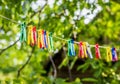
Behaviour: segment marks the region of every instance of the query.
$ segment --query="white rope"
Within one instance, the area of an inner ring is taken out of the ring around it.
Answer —
[[[1,17],[14,23],[21,24],[16,21],[6,17],[2,15],[0,15],[0,17]]]

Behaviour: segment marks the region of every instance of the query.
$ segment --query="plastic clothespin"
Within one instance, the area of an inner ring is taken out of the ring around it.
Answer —
[[[32,32],[31,34],[32,30],[32,25],[31,25],[29,26],[28,27],[28,32],[27,41],[28,45],[30,45],[32,36]]]
[[[48,48],[47,39],[46,31],[44,29],[44,40],[45,48]]]
[[[89,57],[87,56],[87,52],[86,49],[87,51],[86,42],[83,42],[83,46],[84,56],[85,58]]]
[[[112,61],[112,55],[110,47],[108,47],[106,48],[107,54],[106,61],[108,62]]]
[[[99,45],[97,43],[95,46],[95,51],[96,59],[100,59],[101,58],[100,54]]]
[[[47,30],[46,35],[46,36],[48,47],[48,51],[50,48],[50,43],[49,36],[49,32]]]
[[[42,37],[41,35],[42,39],[41,42],[42,40],[42,44],[43,50],[45,48],[44,37],[44,30],[42,30],[41,33]]]
[[[52,32],[50,32],[49,35],[49,39],[50,49],[49,47],[50,52],[53,52],[54,48],[53,43]]]
[[[86,48],[87,54],[89,57],[89,58],[93,59],[93,57],[91,51],[90,46],[86,41],[87,50]]]
[[[79,56],[78,54],[79,58],[84,58],[84,53],[83,46],[83,42],[79,42]]]
[[[40,30],[38,30],[38,34],[37,41],[37,47],[40,48]]]
[[[38,30],[38,38],[37,42],[38,48],[42,48],[41,39],[41,30]]]
[[[112,61],[117,61],[118,59],[116,49],[114,47],[111,49],[112,53]]]
[[[71,47],[71,40],[68,40],[68,56],[72,56]]]
[[[72,56],[75,56],[75,50],[74,45],[74,41],[75,40],[71,39],[71,48]]]
[[[26,25],[24,21],[21,25],[20,38],[20,42],[22,42],[26,41]]]
[[[74,41],[75,40],[72,39],[68,40],[68,56],[75,56],[75,52],[74,45]]]
[[[37,36],[36,27],[35,26],[31,28],[31,46],[35,46],[37,43]]]
[[[44,30],[40,29],[40,33],[41,39],[41,48],[43,48],[43,50],[45,46],[44,45]]]
[[[31,46],[34,46],[34,42],[33,33],[33,26],[31,29]]]
[[[36,27],[34,25],[33,30],[33,37],[34,43],[32,44],[36,45],[37,43],[37,36]]]

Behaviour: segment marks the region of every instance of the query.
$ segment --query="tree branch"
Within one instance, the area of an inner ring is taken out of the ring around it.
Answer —
[[[19,78],[21,72],[26,66],[29,62],[32,56],[32,54],[34,51],[34,47],[33,47],[31,52],[30,55],[29,55],[27,60],[24,65],[21,65],[23,66],[19,69],[18,70],[17,74],[17,78]]]
[[[45,7],[46,5],[47,7],[47,0],[46,2],[42,8],[36,12],[35,12],[29,17],[31,18],[37,14],[37,13],[41,13],[42,11]]]
[[[51,62],[54,70],[54,78],[58,77],[57,76],[57,70],[54,62],[52,58],[52,56],[49,56]]]
[[[12,44],[5,48],[0,51],[0,55],[5,51],[16,44],[19,40],[20,39],[17,40]]]
[[[68,64],[67,64],[69,76],[70,81],[72,81],[72,75],[70,67],[69,61],[68,59]],[[64,46],[63,49],[64,56],[66,56],[66,48]]]
[[[112,0],[112,1],[117,3],[120,4],[120,0]]]

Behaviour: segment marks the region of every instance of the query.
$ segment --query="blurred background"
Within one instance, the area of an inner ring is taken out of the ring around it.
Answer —
[[[117,51],[118,59],[120,59],[119,55],[120,55],[119,47],[120,43],[120,21],[120,0],[1,0],[0,3],[0,83],[3,84],[91,84],[119,84],[120,80],[120,71],[119,73],[120,65],[120,61],[114,62],[106,62],[106,49],[100,48],[101,60],[91,59],[78,59],[78,46],[75,44],[76,56],[70,58],[67,54],[67,42],[53,37],[54,43],[54,53],[49,53],[47,49],[40,49],[36,46],[32,47],[25,42],[21,44],[19,40],[20,34],[20,23],[25,22],[27,26],[32,25],[36,26],[37,30],[39,29],[43,29],[47,31],[52,32],[54,36],[57,36],[64,39],[73,39],[76,41],[84,41],[89,43],[93,45],[97,43],[103,46],[114,47],[118,49]],[[92,53],[95,59],[95,49],[91,48]]]

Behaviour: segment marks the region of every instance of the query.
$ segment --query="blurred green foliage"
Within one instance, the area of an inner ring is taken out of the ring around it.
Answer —
[[[98,0],[97,2],[89,3],[89,0],[61,0],[62,1],[60,4],[60,0],[56,0],[53,4],[52,8],[47,2],[47,4],[41,12],[35,12],[37,11],[32,9],[32,5],[31,4],[37,0],[0,0],[0,14],[19,22],[25,21],[28,25],[29,22],[29,24],[37,26],[37,29],[41,28],[51,32],[53,32],[53,34],[57,36],[67,38],[65,39],[71,38],[75,35],[77,36],[76,41],[86,41],[92,44],[98,43],[102,45],[119,48],[120,42],[120,27],[120,5],[119,1],[112,0],[106,3],[102,0]],[[90,70],[93,74],[93,76],[86,78],[80,78],[76,77],[76,79],[72,82],[66,82],[67,77],[66,79],[60,78],[58,78],[54,79],[52,75],[50,74],[47,76],[43,76],[42,74],[47,72],[44,69],[44,65],[49,58],[48,59],[49,54],[47,50],[41,50],[36,47],[33,53],[32,52],[32,57],[30,61],[24,69],[22,70],[19,78],[17,78],[17,72],[20,67],[24,64],[28,57],[32,49],[30,46],[25,43],[23,43],[17,42],[15,45],[3,52],[0,56],[0,84],[53,84],[53,82],[56,84],[83,84],[83,82],[91,82],[97,84],[119,84],[120,80],[120,74],[119,70],[120,65],[120,61],[116,62],[114,65],[110,62],[111,63],[105,63],[104,61],[106,56],[106,52],[104,49],[100,49],[102,58],[102,60],[100,60],[92,59],[94,60],[86,59],[84,64],[78,66],[77,70],[80,71],[84,72],[90,69]],[[18,24],[13,23],[10,21],[0,17],[0,50],[4,49],[5,48],[14,42],[18,37],[19,39],[19,34],[20,28]],[[75,63],[78,58],[76,57],[70,58],[66,57],[58,67],[60,68],[64,66],[67,66],[68,60],[72,60],[71,64],[70,65],[70,69],[72,69],[73,68]],[[83,23],[88,15],[93,14],[98,5],[102,8],[102,10],[97,12],[97,14],[92,18],[88,24]],[[60,45],[66,42],[55,39],[54,40],[54,45],[55,49],[59,49],[63,46]],[[75,14],[76,10],[80,10],[81,11],[85,8],[89,10],[90,10],[90,12],[83,16],[79,14],[77,15]],[[43,7],[39,6],[36,10],[39,10]],[[92,47],[92,52],[94,56],[94,50]],[[30,16],[34,13],[33,17]],[[119,54],[120,55],[118,52],[118,56],[120,60]],[[75,20],[74,17],[78,17]],[[76,45],[76,51],[78,50]]]

